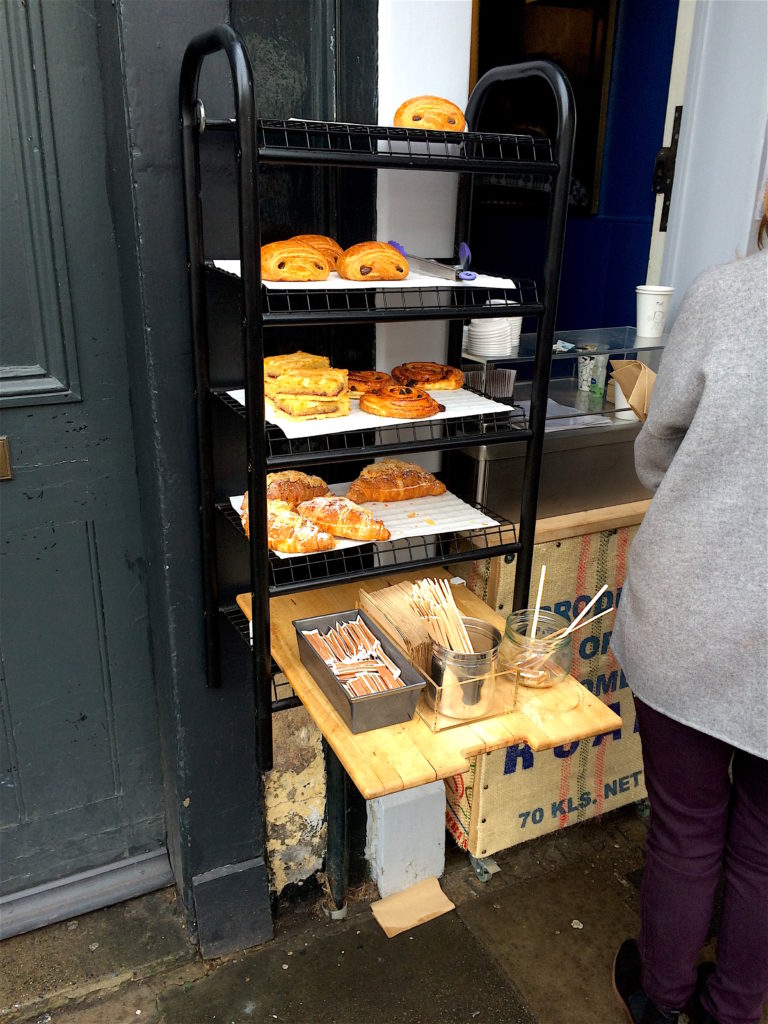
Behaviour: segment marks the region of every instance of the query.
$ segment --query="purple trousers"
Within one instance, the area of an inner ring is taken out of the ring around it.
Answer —
[[[768,762],[672,720],[635,699],[651,810],[642,890],[640,948],[643,966],[643,985],[648,996],[664,1009],[683,1008],[695,987],[697,958],[707,938],[721,866],[725,881],[722,914],[717,939],[716,968],[707,985],[702,1004],[721,1024],[759,1024],[763,1002],[768,998]]]

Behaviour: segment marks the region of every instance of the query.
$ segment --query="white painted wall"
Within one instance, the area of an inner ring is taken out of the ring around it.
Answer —
[[[443,96],[465,109],[468,96],[472,0],[379,0],[378,124],[391,126],[395,111],[404,100],[422,94]],[[377,190],[377,239],[385,241],[393,239],[402,243],[408,251],[427,256],[448,256],[453,252],[457,175],[448,173],[379,170]],[[444,361],[447,347],[447,324],[443,322],[377,325],[377,368],[386,371],[401,362],[416,359]]]
[[[677,288],[670,315],[672,319],[686,289],[705,267],[730,261],[749,252],[756,200],[760,191],[764,165],[763,151],[768,123],[768,63],[765,56],[768,37],[768,3],[764,0],[698,0],[693,31],[675,179],[661,281]]]

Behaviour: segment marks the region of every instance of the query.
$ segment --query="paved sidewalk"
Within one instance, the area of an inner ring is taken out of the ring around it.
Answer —
[[[456,905],[456,911],[388,940],[369,912],[370,886],[357,895],[344,922],[328,922],[318,900],[277,919],[276,941],[212,963],[200,960],[185,933],[171,889],[10,940],[0,945],[0,1024],[136,1024],[407,1024],[623,1024],[610,987],[611,958],[622,939],[636,933],[645,820],[633,806],[503,852],[496,858],[501,869],[488,883],[479,882],[466,856],[450,847],[442,888]]]

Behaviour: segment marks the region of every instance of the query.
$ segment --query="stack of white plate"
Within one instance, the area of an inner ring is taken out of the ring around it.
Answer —
[[[502,357],[517,354],[522,324],[522,316],[513,318],[471,320],[468,331],[468,350],[471,354],[487,357]]]

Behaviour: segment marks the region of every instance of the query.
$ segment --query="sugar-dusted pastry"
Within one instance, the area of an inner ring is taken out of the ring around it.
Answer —
[[[440,405],[425,391],[419,388],[393,383],[388,385],[383,385],[360,396],[360,410],[370,414],[385,417],[407,419],[415,419],[426,418],[440,411]]]
[[[287,470],[267,474],[266,481],[267,485],[266,492],[267,500],[278,500],[283,501],[295,508],[300,503],[328,493],[328,486],[320,477],[293,470]]]
[[[383,385],[393,383],[392,377],[388,374],[382,372],[371,370],[350,370],[348,373],[348,381],[351,398],[359,398],[360,395]]]
[[[349,414],[349,393],[345,393],[335,397],[324,397],[305,395],[277,395],[266,401],[278,412],[297,421],[341,417]]]
[[[331,535],[319,528],[316,524],[301,516],[285,501],[267,501],[267,528],[268,546],[271,550],[287,553],[312,553],[331,549],[335,547],[335,541]]]
[[[322,530],[335,536],[356,540],[371,540],[381,541],[389,539],[390,533],[381,521],[375,519],[370,511],[345,498],[331,495],[317,498],[301,503],[297,508],[297,512],[314,523]]]
[[[266,357],[264,361],[264,378],[275,378],[285,373],[301,369],[321,369],[330,367],[330,361],[328,357],[307,353],[300,350],[293,353]]]
[[[466,123],[464,115],[461,109],[450,101],[433,95],[423,95],[406,100],[396,111],[393,122],[396,127],[419,128],[431,130],[452,131],[460,132],[464,130]]]
[[[394,459],[384,459],[364,467],[356,481],[352,482],[346,496],[355,503],[370,502],[385,502],[440,495],[446,492],[446,486],[421,466]]]
[[[408,261],[397,249],[385,242],[368,241],[359,243],[347,249],[338,257],[336,269],[340,277],[349,280],[360,281],[399,280],[407,278],[409,271]]]
[[[265,395],[272,400],[279,395],[303,395],[333,398],[346,392],[348,388],[347,370],[325,367],[320,369],[308,368],[300,368],[284,372],[275,377],[265,377]]]
[[[293,236],[288,241],[294,242],[306,243],[318,249],[325,257],[328,261],[333,271],[335,268],[338,257],[343,251],[341,245],[334,239],[328,236],[315,234],[304,234]]]
[[[290,282],[313,281],[322,281],[328,278],[331,268],[330,262],[321,251],[308,243],[290,240],[270,243],[261,247],[261,278],[266,281],[283,281]]]
[[[461,388],[464,382],[464,375],[461,370],[451,366],[430,362],[408,362],[395,367],[392,371],[392,377],[398,383],[431,391],[436,390],[456,390]]]

